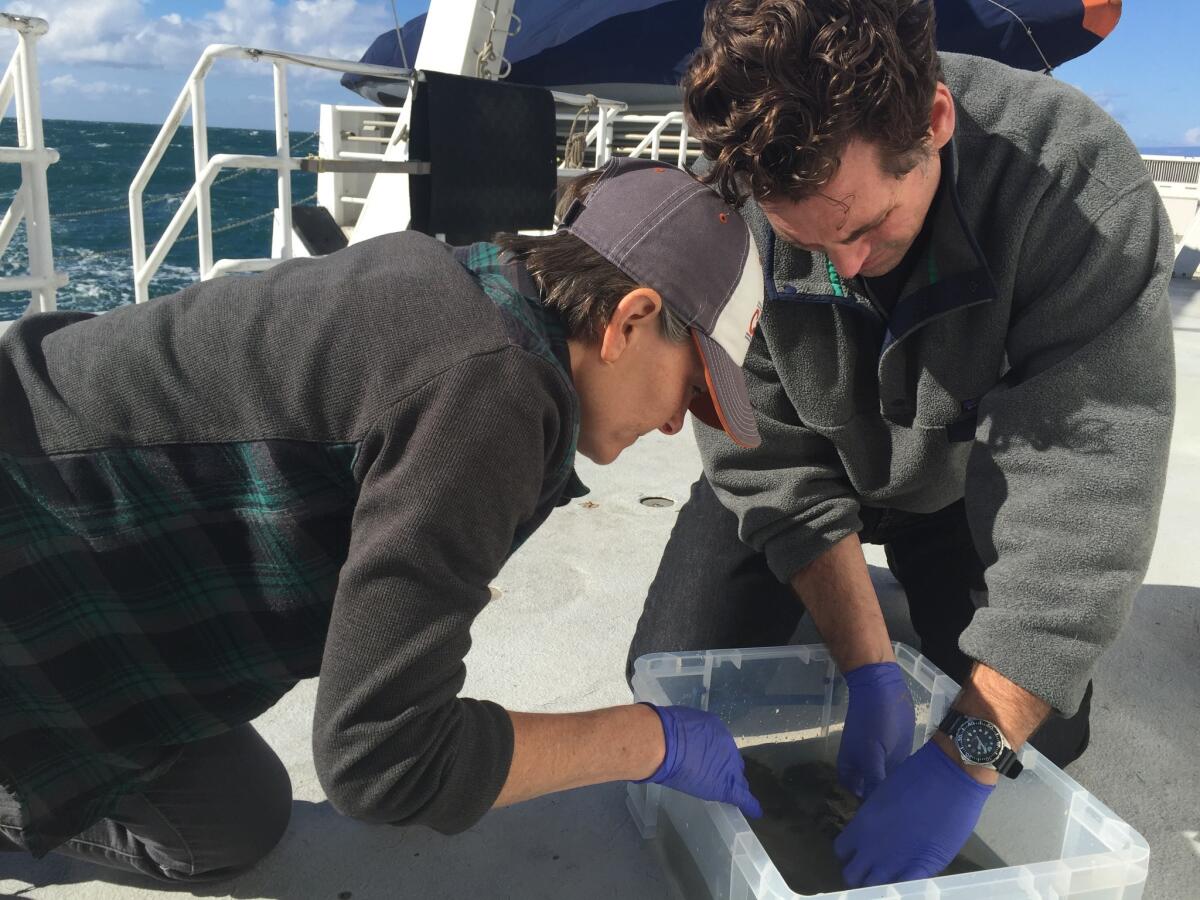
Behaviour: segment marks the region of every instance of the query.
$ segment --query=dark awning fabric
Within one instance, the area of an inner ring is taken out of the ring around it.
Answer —
[[[508,81],[550,87],[566,85],[611,84],[676,85],[700,37],[705,0],[579,0],[517,0],[516,11],[523,23],[520,32],[508,40],[504,55],[513,65]],[[1121,11],[1118,0],[935,0],[940,49],[989,57],[1019,68],[1035,70],[1055,67],[1092,49],[1115,27]],[[406,54],[401,54],[395,29],[390,29],[376,39],[361,60],[366,63],[395,66],[415,63],[426,16],[421,14],[400,29]],[[342,84],[375,100],[380,82],[349,74],[342,77]]]

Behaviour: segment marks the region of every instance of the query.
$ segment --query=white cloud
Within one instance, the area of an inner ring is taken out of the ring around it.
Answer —
[[[1192,146],[1200,146],[1200,127],[1195,127],[1187,130],[1184,135],[1184,140],[1187,145]]]
[[[111,95],[127,95],[146,96],[151,92],[144,87],[94,80],[80,81],[70,74],[64,74],[51,79],[45,84],[50,90],[58,92],[71,92],[94,96]]]
[[[390,24],[390,13],[385,17],[384,4],[367,0],[226,0],[220,9],[193,16],[176,11],[157,17],[147,17],[142,0],[12,0],[4,7],[9,12],[39,16],[49,21],[51,30],[39,43],[40,58],[46,62],[140,68],[190,68],[208,43],[225,43],[356,60],[373,38]]]
[[[1106,112],[1116,120],[1125,123],[1127,115],[1121,100],[1124,95],[1119,92],[1104,90],[1089,92],[1089,96]]]

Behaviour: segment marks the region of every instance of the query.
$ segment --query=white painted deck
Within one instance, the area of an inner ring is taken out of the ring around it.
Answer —
[[[309,735],[316,682],[304,683],[256,723],[290,769],[296,794],[291,826],[281,845],[252,874],[196,892],[203,896],[239,898],[576,898],[664,898],[668,885],[625,813],[623,785],[608,785],[543,799],[491,814],[466,834],[449,839],[427,830],[367,826],[342,818],[326,804],[312,766]],[[1200,281],[1173,285],[1179,389],[1178,418],[1156,552],[1129,625],[1097,671],[1091,749],[1070,773],[1144,835],[1153,849],[1146,898],[1168,900],[1195,897],[1200,889],[1200,760],[1195,749],[1200,727],[1200,356]],[[468,693],[523,710],[564,712],[628,701],[622,673],[626,649],[675,511],[638,505],[643,494],[666,495],[681,502],[700,466],[691,438],[654,435],[606,470],[584,464],[580,473],[593,490],[590,509],[578,503],[556,513],[496,581],[503,594],[479,620],[469,661]],[[62,859],[0,856],[0,897],[146,900],[180,893],[143,888],[140,882]],[[867,548],[896,638],[913,642],[897,587],[885,570],[880,547]]]

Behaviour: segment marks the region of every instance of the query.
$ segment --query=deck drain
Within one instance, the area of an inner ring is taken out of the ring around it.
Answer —
[[[668,508],[674,506],[674,500],[670,498],[661,496],[645,496],[639,499],[640,505],[653,508]]]

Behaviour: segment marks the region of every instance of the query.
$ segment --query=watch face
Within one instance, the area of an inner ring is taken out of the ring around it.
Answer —
[[[968,718],[955,733],[954,741],[963,759],[970,764],[983,765],[994,763],[1000,756],[1004,749],[1000,732],[992,723],[978,719]]]

